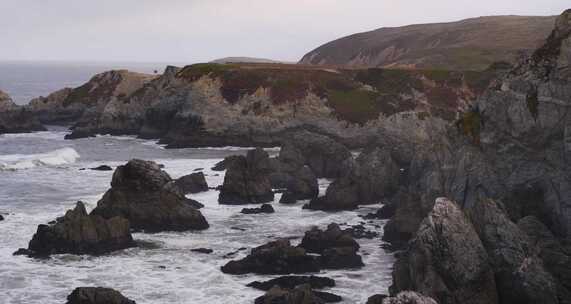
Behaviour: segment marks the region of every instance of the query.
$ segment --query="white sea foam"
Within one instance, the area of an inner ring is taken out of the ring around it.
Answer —
[[[76,150],[72,148],[63,148],[51,152],[36,154],[22,154],[0,155],[0,170],[4,171],[9,170],[18,170],[36,168],[34,167],[49,166],[54,167],[74,163],[80,156]]]

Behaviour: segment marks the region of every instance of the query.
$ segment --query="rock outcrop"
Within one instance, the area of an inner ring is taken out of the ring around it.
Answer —
[[[400,257],[393,271],[393,286],[391,286],[391,293],[396,294],[401,291],[413,290],[429,296],[441,303],[460,303],[489,304],[498,303],[497,293],[493,269],[489,263],[489,258],[487,253],[471,223],[456,203],[444,198],[439,198],[428,216],[422,223],[408,250]]]
[[[65,216],[58,218],[54,224],[46,225],[39,225],[37,231],[30,242],[27,250],[19,251],[32,256],[48,256],[52,254],[62,254],[66,253],[75,254],[90,254],[97,255],[136,246],[131,235],[129,221],[122,217],[118,216],[106,219],[94,214],[88,215],[83,203],[78,202],[75,208],[66,212]]]
[[[136,304],[136,302],[127,298],[117,291],[109,288],[95,287],[79,287],[74,290],[70,295],[68,295],[66,304]]]
[[[130,161],[125,165],[119,167],[114,171],[111,187],[97,204],[92,214],[108,218],[119,216],[127,218],[131,224],[131,228],[148,232],[171,231],[202,230],[210,226],[197,208],[200,204],[185,197],[168,174],[160,169],[159,165],[153,162],[135,159]]]
[[[264,204],[259,208],[245,208],[241,210],[241,213],[246,214],[270,214],[275,212],[274,208],[269,204]]]
[[[355,268],[364,266],[361,256],[356,253],[359,249],[359,245],[352,236],[350,232],[344,231],[336,224],[330,224],[324,232],[316,227],[306,232],[299,247],[304,248],[307,252],[321,254],[320,260],[322,268],[329,269]]]
[[[24,108],[16,105],[9,96],[9,95],[2,91],[0,91],[0,134],[9,133],[24,133],[36,131],[45,131],[44,127],[32,113]]]
[[[238,205],[243,204],[260,204],[273,201],[274,197],[270,180],[270,174],[272,171],[268,154],[263,149],[259,148],[254,150],[250,150],[246,157],[242,156],[237,157],[228,164],[223,184],[221,188],[218,200],[220,204]]]
[[[319,272],[320,266],[318,258],[314,256],[308,255],[304,249],[292,246],[288,240],[278,240],[252,249],[250,255],[241,260],[233,261],[229,262],[221,268],[222,272],[230,274],[244,274],[248,273],[267,274],[283,274]]]
[[[431,298],[415,292],[409,291],[405,291],[400,293],[393,297],[389,297],[383,298],[381,301],[377,300],[380,298],[374,299],[369,299],[368,304],[438,304],[438,302]]]
[[[209,188],[204,175],[201,171],[197,173],[193,173],[179,178],[174,182],[181,190],[185,194],[192,194],[207,191],[209,190]]]
[[[310,285],[307,284],[298,286],[292,289],[285,289],[278,287],[271,288],[265,295],[258,298],[253,302],[256,304],[311,304],[334,303],[342,301],[341,297],[330,293],[315,291],[311,289]]]
[[[248,287],[252,287],[257,289],[266,291],[270,289],[275,286],[286,289],[292,289],[297,286],[307,284],[313,289],[322,289],[328,287],[334,287],[336,282],[332,279],[324,277],[312,276],[283,276],[268,281],[262,282],[255,281],[247,285]]]

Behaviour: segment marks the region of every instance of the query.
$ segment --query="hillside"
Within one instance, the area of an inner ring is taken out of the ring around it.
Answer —
[[[468,70],[483,70],[493,62],[502,61],[514,62],[521,53],[528,54],[543,43],[553,28],[555,17],[495,16],[468,19],[456,22],[446,23],[413,25],[401,27],[384,28],[345,37],[328,43],[306,54],[301,60],[301,64],[318,64],[373,67],[395,67],[429,69]]]

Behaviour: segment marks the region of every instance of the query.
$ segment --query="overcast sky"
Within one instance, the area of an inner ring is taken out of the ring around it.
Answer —
[[[346,35],[387,26],[396,26],[419,23],[453,21],[465,18],[487,15],[552,15],[560,13],[571,6],[570,0],[325,0],[46,0],[0,0],[0,61],[15,60],[110,61],[133,62],[159,62],[186,63],[210,60],[228,56],[244,56],[261,57],[289,61],[296,61],[307,52],[324,43]]]

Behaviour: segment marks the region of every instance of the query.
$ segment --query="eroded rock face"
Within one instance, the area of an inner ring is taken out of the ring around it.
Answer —
[[[394,283],[390,290],[393,295],[401,291],[413,290],[432,297],[440,303],[479,303],[483,304],[498,303],[496,287],[494,276],[487,253],[472,225],[456,203],[444,198],[438,198],[433,209],[421,225],[407,252],[402,256],[400,256],[393,272]]]
[[[136,302],[127,298],[117,291],[109,288],[95,287],[79,287],[74,290],[70,295],[68,295],[66,304],[136,304]]]
[[[270,180],[271,167],[268,154],[263,149],[259,148],[254,150],[249,151],[246,157],[242,156],[237,157],[232,161],[228,165],[224,181],[219,194],[219,203],[224,204],[236,205],[245,204],[260,204],[273,201],[274,197]]]
[[[194,173],[181,177],[174,182],[181,190],[185,194],[192,194],[207,191],[209,190],[204,174],[201,172],[197,172],[199,173]]]
[[[367,304],[438,304],[438,302],[431,298],[415,292],[409,291],[401,292],[395,296],[382,299],[382,302],[375,301],[367,302]]]
[[[490,258],[494,271],[500,303],[558,303],[556,285],[554,279],[544,268],[541,259],[534,254],[526,234],[518,228],[516,224],[510,221],[506,214],[500,209],[496,202],[489,200],[481,200],[467,212]]]
[[[305,250],[301,248],[291,246],[289,240],[279,240],[254,248],[248,256],[243,259],[229,262],[221,268],[222,272],[230,274],[244,274],[248,273],[267,274],[281,274],[302,273],[319,272],[320,266],[318,258],[313,256],[307,255]]]
[[[114,172],[111,187],[98,203],[92,214],[99,215],[105,218],[110,218],[116,216],[123,216],[131,221],[131,228],[138,230],[144,230],[149,232],[199,230],[205,229],[210,226],[197,208],[197,202],[185,198],[168,174],[160,169],[159,165],[153,162],[135,159],[123,166],[119,166]]]
[[[122,217],[118,216],[107,219],[105,219],[97,215],[88,215],[82,202],[78,202],[74,209],[67,211],[64,217],[58,218],[54,224],[48,225],[39,225],[36,233],[30,242],[27,253],[32,256],[48,256],[52,254],[61,254],[65,253],[78,254],[92,254],[97,255],[136,246],[131,235],[129,221]]]
[[[24,133],[36,131],[46,130],[33,114],[22,107],[16,105],[12,100],[9,95],[2,91],[0,91],[0,134],[9,133]]]

